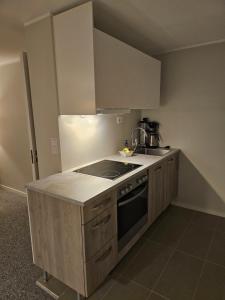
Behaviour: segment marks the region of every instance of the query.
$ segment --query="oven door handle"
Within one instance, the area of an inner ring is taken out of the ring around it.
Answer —
[[[130,203],[135,200],[143,194],[147,189],[147,185],[148,187],[147,183],[145,186],[139,193],[132,197],[126,200],[119,203],[118,204],[119,207],[126,205],[129,203]]]

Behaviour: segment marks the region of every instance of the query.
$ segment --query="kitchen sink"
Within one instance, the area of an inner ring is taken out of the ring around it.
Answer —
[[[138,149],[137,148],[136,153],[141,154],[151,155],[158,156],[163,156],[171,151],[170,149],[156,148],[157,149],[149,148],[144,148],[142,149]]]

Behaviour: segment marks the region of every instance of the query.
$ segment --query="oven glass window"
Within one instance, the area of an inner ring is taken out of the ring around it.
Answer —
[[[144,183],[125,196],[121,198],[118,202],[118,232],[119,248],[121,248],[120,243],[123,247],[138,231],[147,221],[148,203],[148,187],[147,183]]]

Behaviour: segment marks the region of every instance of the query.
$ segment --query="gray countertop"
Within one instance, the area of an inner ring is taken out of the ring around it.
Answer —
[[[172,149],[169,153],[163,156],[153,156],[149,155],[137,154],[131,157],[124,158],[117,154],[99,159],[100,162],[103,159],[139,164],[142,166],[114,180],[107,179],[89,175],[77,173],[73,172],[73,170],[78,169],[83,166],[83,165],[48,177],[28,184],[26,186],[28,190],[32,190],[40,192],[56,198],[62,199],[82,206],[87,204],[87,201],[103,193],[111,190],[117,187],[124,181],[130,177],[138,173],[147,169],[151,166],[161,161],[171,155],[179,151],[176,149]],[[97,161],[93,161],[84,166],[97,162]]]

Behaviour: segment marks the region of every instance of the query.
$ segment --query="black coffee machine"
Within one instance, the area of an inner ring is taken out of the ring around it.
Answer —
[[[140,130],[139,140],[139,144],[141,147],[158,148],[159,146],[160,139],[159,130],[159,123],[155,121],[151,121],[147,118],[142,118],[144,119],[139,122],[138,126],[144,129],[145,130]],[[146,131],[146,135],[145,133]]]

